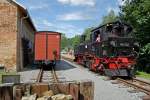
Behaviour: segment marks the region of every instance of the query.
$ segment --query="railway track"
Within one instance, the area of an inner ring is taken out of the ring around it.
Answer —
[[[131,80],[126,80],[119,78],[117,78],[117,82],[118,81],[128,86],[130,86],[137,90],[138,90],[145,93],[150,96],[150,83],[144,81],[134,78]]]
[[[59,80],[57,76],[56,72],[53,66],[52,66],[51,70],[44,70],[43,67],[41,68],[37,77],[37,78],[36,82],[40,83],[41,82],[56,83],[59,83]]]

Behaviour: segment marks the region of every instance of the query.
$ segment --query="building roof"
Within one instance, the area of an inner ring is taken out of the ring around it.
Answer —
[[[29,13],[26,7],[25,7],[21,4],[15,0],[10,0],[10,2],[11,2],[17,6],[28,16],[28,20],[36,32],[36,28],[35,25],[34,25]]]

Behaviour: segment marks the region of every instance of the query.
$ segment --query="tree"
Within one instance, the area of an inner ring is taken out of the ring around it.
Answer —
[[[150,49],[150,32],[149,34],[150,30],[150,0],[126,0],[125,4],[121,7],[120,18],[131,25],[132,25],[133,29],[134,29],[133,34],[137,39],[141,45],[140,54],[140,56],[138,60],[138,64],[140,71],[141,69],[147,72],[150,72],[149,69],[150,71],[150,63],[149,59],[150,53],[149,55]]]
[[[104,24],[115,21],[117,20],[117,16],[115,14],[113,10],[112,10],[107,14],[109,15],[104,16],[102,20],[102,23],[100,24]]]
[[[66,34],[62,34],[61,37],[61,48],[62,50],[66,48],[64,47],[67,47],[68,43],[68,40],[66,36],[64,35]]]
[[[85,39],[86,41],[90,40],[91,29],[92,31],[93,27],[92,27],[90,28],[88,28],[84,30],[83,35],[85,35]]]
[[[77,44],[78,46],[80,42],[80,35],[76,35],[76,36],[70,39],[68,40],[70,40],[69,43],[70,43],[70,47],[74,48]]]
[[[132,25],[134,30],[134,34],[141,44],[143,46],[147,44],[148,43],[150,43],[150,34],[149,36],[150,32],[149,34],[150,30],[150,23],[149,25],[150,21],[150,0],[126,0],[125,5],[124,4],[121,8],[120,18],[126,22]]]
[[[80,43],[80,35],[77,35],[71,38],[67,38],[64,33],[63,35],[62,33],[61,40],[61,50],[67,50],[69,47],[69,49],[73,49],[74,47]]]
[[[148,43],[148,44],[141,48],[140,53],[140,57],[138,61],[138,65],[141,66],[137,68],[142,71],[147,71],[145,72],[150,73],[150,59],[149,61],[150,57],[150,43]],[[143,66],[143,64],[144,64],[144,65]]]

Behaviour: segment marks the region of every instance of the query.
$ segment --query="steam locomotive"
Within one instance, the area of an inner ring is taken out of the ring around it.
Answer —
[[[108,23],[107,24],[94,28],[91,32],[90,37],[90,41],[85,41],[85,36],[83,35],[81,36],[80,43],[79,45],[75,47],[74,51],[74,55],[75,57],[74,61],[78,62],[78,63],[83,65],[93,71],[97,72],[101,74],[104,74],[110,77],[123,77],[121,76],[133,77],[134,75],[134,70],[136,62],[138,55],[137,51],[139,46],[138,42],[132,37],[131,36],[132,31],[132,27],[129,25],[125,23],[118,21],[114,22]]]

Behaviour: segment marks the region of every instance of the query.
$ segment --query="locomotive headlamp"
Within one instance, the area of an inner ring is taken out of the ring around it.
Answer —
[[[110,45],[115,46],[116,44],[116,42],[114,41],[110,41]]]
[[[113,24],[107,24],[107,26],[111,26]]]
[[[85,46],[86,50],[88,47],[86,44]]]

